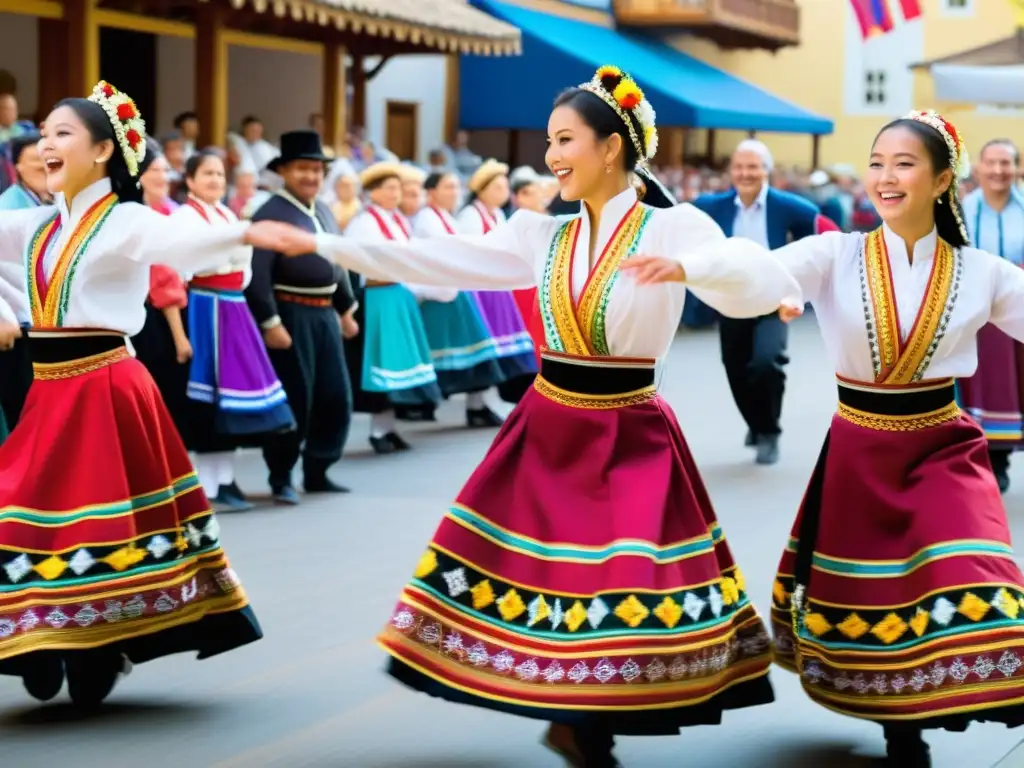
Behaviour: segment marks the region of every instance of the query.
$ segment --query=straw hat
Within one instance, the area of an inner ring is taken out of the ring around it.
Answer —
[[[364,189],[372,186],[382,181],[392,177],[400,180],[404,180],[404,175],[403,166],[397,163],[384,161],[376,163],[370,166],[361,172],[359,176],[359,180],[361,185]]]
[[[468,189],[474,194],[479,194],[491,182],[496,178],[501,175],[507,176],[509,172],[509,166],[494,159],[487,159],[472,175],[467,184]]]

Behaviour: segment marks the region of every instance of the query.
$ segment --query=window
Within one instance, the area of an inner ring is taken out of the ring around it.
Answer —
[[[941,7],[943,15],[959,17],[970,16],[974,15],[975,0],[941,0]]]
[[[887,75],[885,71],[881,70],[867,70],[865,74],[864,102],[867,107],[883,107],[886,105],[887,87]]]

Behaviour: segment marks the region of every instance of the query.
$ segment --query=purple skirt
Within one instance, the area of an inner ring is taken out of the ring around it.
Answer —
[[[534,374],[538,371],[533,342],[519,309],[511,292],[505,291],[476,291],[471,294],[477,301],[481,314],[496,345],[498,360],[506,379],[526,374]]]

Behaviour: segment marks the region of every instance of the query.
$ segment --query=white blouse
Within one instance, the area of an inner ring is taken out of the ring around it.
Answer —
[[[837,373],[853,380],[869,382],[875,380],[860,277],[865,234],[830,233],[804,238],[773,252],[789,269],[801,285],[805,299],[812,303],[823,337]],[[945,330],[922,378],[970,377],[977,369],[977,332],[989,321],[1013,337],[1024,342],[1024,269],[992,254],[973,248],[962,248],[961,253],[962,273]],[[915,244],[912,262],[908,257],[905,242],[884,226],[884,240],[887,249],[901,334],[904,340],[909,336],[923,301],[933,265],[937,238],[935,230]]]
[[[667,353],[681,320],[686,288],[729,317],[754,317],[774,311],[784,302],[801,303],[798,283],[772,254],[750,241],[726,238],[710,217],[687,203],[671,209],[653,209],[636,253],[678,259],[686,273],[688,282],[639,285],[624,272],[614,285],[605,315],[605,329],[610,355],[661,358]],[[522,210],[486,235],[467,235],[388,243],[365,240],[354,234],[350,237],[318,236],[317,251],[372,279],[393,279],[473,290],[510,290],[532,287],[542,280],[551,242],[566,219]],[[601,253],[637,200],[635,190],[627,189],[608,202],[600,219],[595,252]],[[589,244],[591,221],[582,210],[572,280],[574,297],[579,299],[590,272]]]
[[[229,226],[238,223],[238,219],[232,211],[223,204],[210,205],[190,196],[189,201],[173,212],[171,215],[189,226],[201,223],[217,227]],[[222,275],[238,272],[243,272],[243,289],[249,285],[252,275],[251,263],[253,250],[251,246],[239,243],[229,248],[229,252],[224,254],[227,259],[218,269],[201,273],[199,276]]]
[[[502,210],[490,211],[478,200],[474,201],[460,210],[456,217],[459,232],[474,235],[481,235],[496,228],[507,221]]]
[[[104,328],[135,336],[145,323],[145,302],[150,289],[150,265],[166,265],[181,273],[194,273],[218,268],[228,260],[242,240],[249,223],[241,222],[215,227],[189,221],[177,216],[165,216],[141,204],[117,204],[85,249],[73,274],[69,300],[63,323],[65,327]],[[29,279],[28,252],[35,234],[54,213],[54,207],[0,212],[0,295],[10,303],[27,307]],[[43,266],[48,277],[53,275],[58,256],[84,214],[112,190],[109,180],[104,179],[93,184],[74,197],[70,211],[62,195],[58,195],[56,208],[61,219],[60,237],[48,253]],[[8,306],[0,306],[0,315],[10,321],[15,316]],[[51,285],[49,290],[59,290],[59,286]]]
[[[389,242],[373,212],[383,221],[395,243],[408,243],[408,238],[396,219],[403,215],[396,211],[390,211],[371,204],[358,213],[350,222],[345,231],[344,237],[358,239],[362,242],[385,243]],[[445,302],[454,300],[458,292],[442,287],[412,283],[405,283],[407,287],[419,301],[429,300]],[[378,278],[366,275],[372,279],[392,279],[390,278]],[[409,226],[403,216],[402,223]],[[342,266],[349,267],[343,261]]]

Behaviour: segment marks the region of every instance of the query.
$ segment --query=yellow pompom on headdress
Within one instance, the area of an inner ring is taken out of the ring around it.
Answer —
[[[597,96],[616,112],[625,125],[641,166],[646,167],[655,156],[658,146],[658,136],[656,128],[656,115],[644,93],[630,76],[617,67],[609,65],[598,68],[592,80],[579,86],[580,90],[585,90]]]
[[[130,176],[136,177],[146,155],[146,127],[137,107],[132,99],[105,81],[100,81],[94,88],[88,100],[98,105],[103,109],[111,123],[119,149],[126,163]]]

